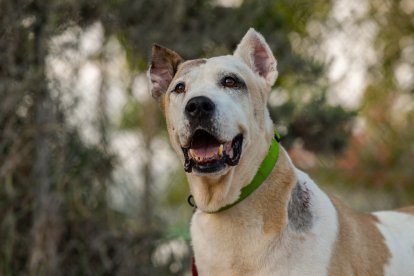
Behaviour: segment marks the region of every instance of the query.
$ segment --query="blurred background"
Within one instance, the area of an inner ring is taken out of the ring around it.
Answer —
[[[182,166],[170,148],[161,112],[149,95],[146,73],[152,43],[156,42],[175,50],[187,59],[231,53],[249,27],[254,27],[265,36],[278,60],[279,78],[270,96],[269,107],[277,128],[283,137],[282,142],[297,166],[305,170],[328,192],[336,194],[356,210],[367,211],[394,207],[414,202],[414,2],[410,0],[245,0],[179,1],[121,0],[0,0],[0,275],[189,275],[191,255],[188,228],[192,210],[187,204],[188,189]]]

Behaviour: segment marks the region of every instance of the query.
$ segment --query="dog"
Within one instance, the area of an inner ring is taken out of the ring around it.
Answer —
[[[165,116],[170,140],[184,167],[194,202],[197,208],[191,220],[191,233],[195,262],[199,275],[399,275],[414,275],[414,206],[396,210],[370,213],[357,213],[349,209],[336,198],[330,197],[321,190],[308,175],[296,168],[279,142],[267,108],[268,95],[278,76],[277,62],[263,36],[251,28],[241,40],[233,54],[205,59],[184,60],[175,52],[156,44],[152,47],[152,59],[148,72],[152,96],[158,101]]]

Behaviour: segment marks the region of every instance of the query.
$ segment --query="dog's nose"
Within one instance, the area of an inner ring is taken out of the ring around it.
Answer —
[[[212,100],[204,96],[199,96],[193,98],[189,100],[185,108],[185,112],[188,117],[192,118],[207,117],[211,117],[214,112],[215,108],[215,105]]]

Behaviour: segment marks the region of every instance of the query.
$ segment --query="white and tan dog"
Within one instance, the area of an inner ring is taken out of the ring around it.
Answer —
[[[170,138],[173,147],[183,162],[197,209],[192,219],[191,228],[192,242],[199,275],[397,275],[414,275],[414,207],[391,211],[368,214],[356,213],[349,209],[336,199],[328,197],[306,174],[294,167],[284,149],[280,147],[278,160],[268,176],[249,196],[238,202],[243,187],[250,185],[266,156],[274,154],[269,150],[274,134],[274,128],[266,106],[269,92],[277,77],[276,61],[269,47],[262,36],[251,28],[239,44],[233,55],[185,61],[175,52],[157,45],[153,47],[152,61],[149,73],[152,86],[152,94],[159,102],[165,114]],[[228,208],[234,202],[238,203]]]

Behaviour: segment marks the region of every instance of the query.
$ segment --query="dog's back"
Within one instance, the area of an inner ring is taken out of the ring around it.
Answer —
[[[358,213],[353,211],[343,204],[336,197],[330,197],[337,211],[339,230],[332,255],[331,260],[331,265],[329,269],[329,275],[414,275],[414,206],[392,211],[385,211],[370,213]]]

